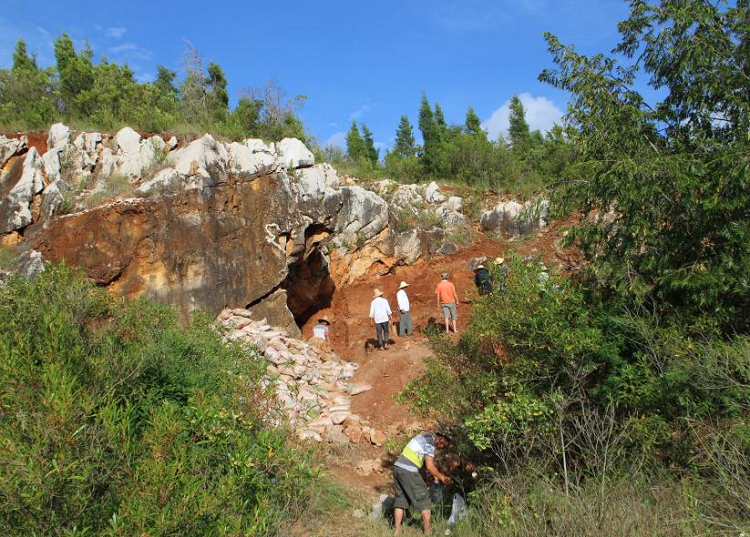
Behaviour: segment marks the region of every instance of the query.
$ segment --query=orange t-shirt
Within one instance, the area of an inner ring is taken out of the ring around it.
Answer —
[[[439,299],[442,304],[451,303],[458,303],[458,300],[456,290],[454,284],[448,280],[442,280],[437,286],[435,292]]]

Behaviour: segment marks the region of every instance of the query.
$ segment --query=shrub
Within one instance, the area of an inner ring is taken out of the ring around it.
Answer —
[[[125,303],[60,267],[50,267],[32,283],[14,277],[0,291],[0,461],[0,532],[4,535],[272,535],[282,522],[301,513],[313,474],[306,453],[288,447],[284,431],[270,428],[273,406],[262,382],[263,364],[253,349],[223,342],[206,317],[199,314],[188,327],[180,327],[175,310],[143,300]]]

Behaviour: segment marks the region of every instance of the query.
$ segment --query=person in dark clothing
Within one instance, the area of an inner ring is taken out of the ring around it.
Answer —
[[[487,268],[483,264],[479,264],[475,269],[475,273],[474,282],[478,290],[480,295],[486,295],[491,294],[493,289],[491,276]]]

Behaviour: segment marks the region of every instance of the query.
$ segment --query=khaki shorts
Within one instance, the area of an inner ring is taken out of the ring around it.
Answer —
[[[419,472],[411,472],[398,466],[394,466],[393,471],[396,495],[394,507],[406,510],[411,506],[420,511],[429,510],[431,505],[428,489],[424,481]]]
[[[444,303],[440,305],[445,319],[457,320],[457,309],[455,303]]]

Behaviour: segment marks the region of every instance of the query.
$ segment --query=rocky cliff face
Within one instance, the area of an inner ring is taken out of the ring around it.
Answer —
[[[395,265],[413,263],[422,257],[450,251],[449,230],[469,223],[460,212],[461,198],[445,198],[436,184],[399,186],[389,181],[366,189],[352,180],[343,181],[329,164],[315,165],[313,154],[298,140],[288,139],[272,145],[256,139],[227,145],[208,135],[186,144],[156,136],[145,138],[128,127],[111,137],[97,133],[75,133],[59,123],[50,130],[45,153],[27,145],[27,140],[0,137],[0,234],[3,246],[38,251],[47,260],[81,267],[96,282],[128,297],[146,296],[175,305],[187,314],[198,307],[217,312],[226,307],[246,307],[293,334],[309,316],[329,302],[334,290],[363,276],[387,272]],[[398,212],[417,205],[440,220],[440,226],[398,230]],[[382,189],[389,189],[391,202],[384,200]]]

